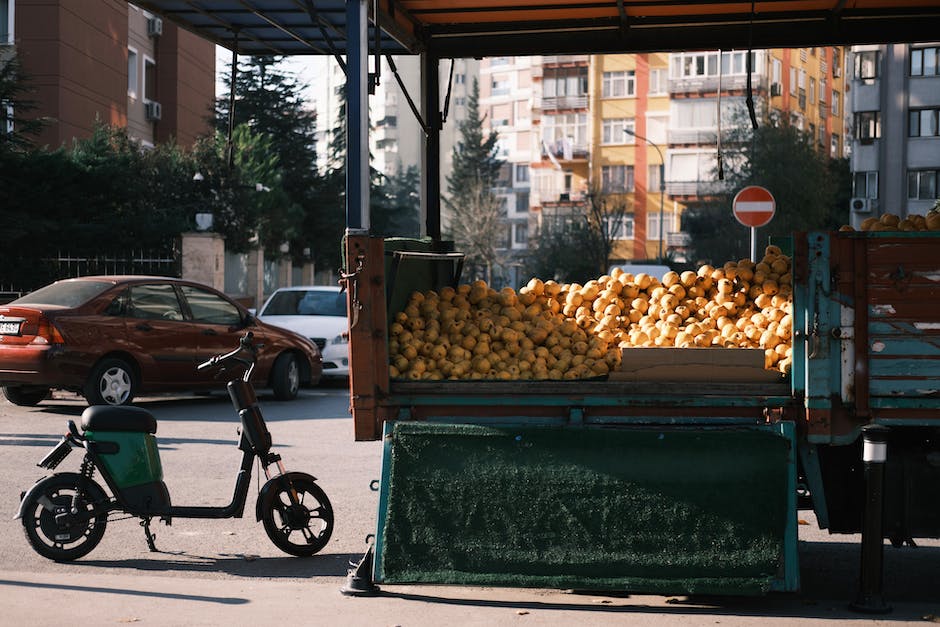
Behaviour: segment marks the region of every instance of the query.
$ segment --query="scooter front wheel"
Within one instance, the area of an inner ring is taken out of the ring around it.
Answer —
[[[37,553],[49,559],[60,562],[74,560],[85,555],[95,548],[105,533],[107,521],[107,512],[95,516],[91,514],[94,506],[106,503],[108,496],[96,482],[74,473],[61,473],[42,480],[28,492],[21,507],[22,517],[26,538]]]
[[[310,556],[324,548],[329,540],[333,531],[334,517],[331,503],[323,490],[312,480],[297,476],[289,478],[284,476],[279,479],[273,496],[261,504],[261,516],[264,528],[271,541],[281,550],[295,556]]]

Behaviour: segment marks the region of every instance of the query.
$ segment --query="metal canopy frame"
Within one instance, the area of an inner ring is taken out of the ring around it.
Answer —
[[[937,40],[940,27],[940,3],[936,0],[704,0],[368,0],[365,4],[370,23],[377,14],[383,52],[391,54],[418,54],[426,52],[440,58],[575,53],[645,52],[748,47],[749,40],[760,48],[926,41]],[[137,0],[136,4],[227,48],[249,55],[307,55],[332,54],[331,40],[339,54],[346,54],[350,45],[347,0]],[[375,40],[374,27],[368,26],[368,40]]]
[[[369,54],[421,54],[422,75],[421,115],[425,121],[422,208],[427,236],[440,239],[439,135],[441,123],[438,71],[440,59],[513,55],[658,52],[663,51],[799,47],[940,40],[940,0],[466,0],[134,0],[134,3],[236,53],[250,55],[344,55],[347,78],[347,234],[365,234],[369,228],[368,118]]]

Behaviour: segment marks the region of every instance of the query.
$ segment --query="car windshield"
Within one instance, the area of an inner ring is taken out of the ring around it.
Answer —
[[[260,315],[264,316],[299,315],[346,316],[346,301],[343,293],[335,291],[307,290],[286,290],[275,293]]]
[[[76,307],[88,301],[113,286],[113,283],[104,281],[60,281],[39,289],[11,302],[10,305],[50,305],[66,307]]]

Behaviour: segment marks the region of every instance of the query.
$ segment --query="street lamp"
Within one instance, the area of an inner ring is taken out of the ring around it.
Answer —
[[[663,248],[664,234],[663,230],[664,216],[664,198],[665,190],[664,161],[663,154],[659,146],[647,138],[637,134],[630,129],[624,128],[624,132],[629,135],[637,138],[643,140],[651,146],[655,148],[660,158],[660,198],[659,221],[659,248],[658,257],[661,264],[663,261]]]

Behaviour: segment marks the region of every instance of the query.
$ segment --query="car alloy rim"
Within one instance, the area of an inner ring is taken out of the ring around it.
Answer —
[[[122,404],[127,399],[131,389],[131,381],[128,373],[120,368],[114,367],[109,369],[103,374],[99,383],[99,390],[104,401],[109,404],[116,405]]]
[[[288,377],[289,387],[292,393],[296,392],[299,388],[300,380],[299,368],[295,360],[292,360],[288,372]]]

